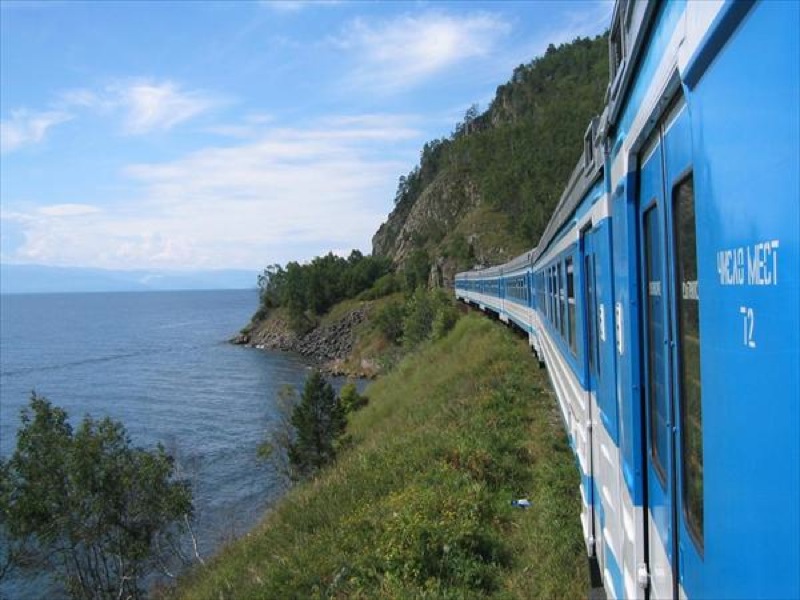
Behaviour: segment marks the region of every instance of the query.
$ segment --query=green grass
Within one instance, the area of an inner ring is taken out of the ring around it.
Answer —
[[[352,416],[349,430],[353,441],[334,466],[312,481],[294,488],[250,534],[226,548],[206,567],[183,577],[175,597],[196,599],[247,598],[555,598],[586,597],[587,577],[579,524],[578,473],[543,372],[538,369],[524,342],[493,323],[476,316],[466,316],[447,337],[404,359],[392,372],[368,387],[369,405]],[[510,507],[510,499],[527,496],[534,505],[526,511]]]
[[[369,306],[369,302],[361,301],[354,299],[345,299],[332,307],[329,312],[326,313],[319,318],[319,325],[330,325],[342,319],[350,312],[358,308],[365,306]]]

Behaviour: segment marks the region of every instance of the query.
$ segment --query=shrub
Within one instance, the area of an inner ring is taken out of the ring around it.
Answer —
[[[30,570],[51,575],[61,580],[68,594],[74,598],[142,598],[145,578],[155,568],[163,568],[180,553],[180,537],[188,526],[193,511],[191,490],[186,482],[176,480],[173,460],[160,445],[154,450],[134,449],[122,424],[107,418],[97,421],[87,416],[75,432],[69,423],[66,412],[33,393],[29,408],[24,409],[15,452],[7,462],[0,465],[0,523],[7,539],[1,544],[11,560]]]
[[[431,337],[435,340],[443,338],[454,326],[460,315],[458,310],[451,299],[441,288],[434,291],[434,302],[435,312],[432,327]]]
[[[405,314],[404,306],[396,300],[393,300],[388,302],[376,312],[374,319],[375,324],[380,332],[384,335],[387,340],[395,344],[401,341],[403,333],[403,321]]]
[[[403,320],[403,327],[402,342],[404,347],[408,349],[412,349],[429,338],[432,328],[433,319],[435,314],[435,308],[432,301],[431,296],[425,288],[418,288],[409,299],[406,306],[405,316]]]
[[[288,454],[289,449],[296,439],[295,429],[292,423],[292,415],[299,402],[296,389],[292,386],[287,384],[281,388],[275,400],[276,415],[271,429],[257,448],[257,457],[271,464],[275,471],[282,479],[283,487],[288,487],[292,481],[298,477],[294,470]]]
[[[346,414],[349,414],[358,410],[359,410],[368,404],[368,397],[360,395],[354,382],[349,382],[340,389],[339,400]]]
[[[378,278],[370,288],[359,295],[358,298],[362,300],[375,300],[387,296],[400,290],[401,286],[398,282],[396,275],[390,271],[379,278]]]
[[[429,339],[440,339],[452,328],[458,319],[459,314],[451,299],[444,290],[439,288],[429,291],[419,287],[411,297],[406,306],[402,337],[403,345],[408,349],[414,348],[420,343]]]

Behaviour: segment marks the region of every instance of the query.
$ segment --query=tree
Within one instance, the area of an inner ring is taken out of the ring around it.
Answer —
[[[412,349],[430,337],[433,322],[435,314],[435,307],[433,303],[431,294],[424,288],[420,287],[414,293],[407,302],[403,324],[402,342],[404,347],[408,349]]]
[[[388,341],[394,344],[398,344],[401,341],[403,333],[403,320],[405,316],[404,307],[401,303],[395,300],[390,300],[377,311],[374,318],[375,325]]]
[[[408,300],[404,312],[405,316],[402,323],[402,345],[409,350],[429,339],[439,340],[451,330],[460,316],[451,297],[440,288],[429,290],[420,287]]]
[[[369,402],[368,397],[360,394],[355,383],[350,381],[341,388],[339,396],[339,401],[346,415],[359,410],[366,406]]]
[[[33,393],[28,408],[24,409],[15,451],[9,460],[0,465],[0,526],[9,557],[19,566],[51,574],[61,580],[67,593],[74,598],[142,598],[145,577],[157,568],[170,575],[168,564],[177,557],[185,558],[181,549],[181,537],[189,529],[193,511],[191,490],[188,483],[176,480],[173,461],[161,445],[152,450],[134,448],[122,424],[108,418],[98,421],[86,416],[75,432],[69,423],[67,412]]]
[[[292,421],[292,415],[299,402],[296,390],[292,385],[286,384],[280,390],[275,401],[275,416],[271,426],[265,438],[258,447],[257,454],[259,459],[269,462],[277,474],[281,477],[283,486],[288,487],[292,481],[300,478],[289,457],[289,450],[296,440],[296,433]]]
[[[413,250],[406,261],[404,268],[405,285],[406,289],[409,293],[413,293],[418,287],[426,287],[430,271],[430,259],[428,253],[422,248],[418,247]]]
[[[295,438],[289,445],[288,456],[293,468],[294,478],[304,478],[312,475],[336,458],[336,443],[344,434],[346,427],[346,414],[331,385],[325,381],[324,376],[318,371],[314,369],[306,380],[300,402],[295,408],[292,414],[291,422],[295,430]]]
[[[347,259],[331,254],[314,258],[310,263],[302,264],[292,261],[284,268],[279,265],[270,265],[257,277],[260,294],[260,307],[252,319],[256,321],[265,318],[273,308],[284,307],[288,314],[290,327],[297,333],[304,334],[316,326],[318,317],[345,298],[354,298],[370,289],[376,281],[392,272],[392,261],[385,257],[364,256],[359,250],[353,250]]]

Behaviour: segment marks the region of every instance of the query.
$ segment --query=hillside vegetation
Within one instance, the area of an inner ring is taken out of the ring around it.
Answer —
[[[237,343],[298,352],[315,360],[327,372],[372,377],[394,362],[399,338],[386,328],[382,336],[366,323],[382,311],[383,299],[402,291],[408,299],[419,286],[450,286],[457,270],[500,263],[535,246],[581,153],[583,136],[590,120],[601,109],[608,76],[606,35],[592,39],[579,39],[557,48],[551,45],[544,55],[514,70],[511,80],[497,88],[496,96],[483,114],[474,105],[448,138],[427,142],[421,150],[419,165],[399,179],[394,209],[373,237],[373,255],[365,257],[355,249],[347,259],[330,254],[305,264],[269,265],[259,278],[261,306],[237,339]],[[344,300],[349,312],[333,308]],[[398,323],[405,316],[395,309]],[[330,314],[340,314],[339,324]]]
[[[184,578],[175,596],[188,599],[254,598],[478,598],[585,597],[587,578],[579,522],[578,478],[557,408],[525,342],[483,317],[467,316],[446,337],[406,357],[396,368],[368,388],[369,405],[350,416],[349,441],[336,464],[306,484],[295,487],[251,533],[223,550],[207,567]],[[524,497],[533,503],[528,510],[512,507],[511,500]]]
[[[208,566],[185,575],[174,595],[178,598],[585,598],[588,581],[579,518],[578,476],[556,404],[526,342],[491,321],[470,315],[455,324],[449,305],[425,289],[432,278],[446,284],[458,269],[501,262],[535,245],[576,163],[589,120],[601,109],[608,77],[606,37],[549,48],[544,56],[517,68],[484,113],[472,107],[450,137],[426,143],[418,166],[399,180],[394,209],[373,239],[373,256],[323,257],[309,264],[268,267],[260,281],[262,308],[243,334],[249,344],[280,348],[285,336],[275,324],[284,318],[295,335],[327,328],[347,343],[348,357],[335,356],[336,370],[349,363],[387,365],[371,371],[385,373],[367,389],[367,407],[349,415],[343,443],[336,448],[337,462],[290,490],[253,532],[223,550]],[[529,498],[530,508],[515,508],[513,499]]]
[[[400,177],[393,211],[373,238],[373,255],[390,257],[397,264],[403,264],[416,253],[423,252],[431,265],[437,267],[447,282],[456,270],[478,263],[489,265],[502,262],[534,246],[545,227],[582,150],[582,140],[590,119],[601,110],[608,80],[607,37],[600,36],[594,39],[579,39],[559,47],[550,46],[545,55],[515,69],[510,81],[498,87],[495,98],[483,113],[474,105],[449,138],[430,141],[421,150],[420,163],[408,175]]]

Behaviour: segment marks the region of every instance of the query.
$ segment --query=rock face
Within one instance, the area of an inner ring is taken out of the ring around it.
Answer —
[[[348,312],[340,319],[328,324],[322,325],[303,335],[298,335],[291,330],[287,322],[278,318],[271,318],[251,326],[232,339],[230,343],[263,349],[276,350],[296,353],[308,358],[324,371],[334,375],[345,374],[354,374],[360,376],[372,376],[374,369],[363,368],[364,373],[344,373],[344,362],[350,357],[355,341],[355,328],[367,319],[369,311],[366,306],[360,306]]]
[[[386,222],[382,224],[372,239],[373,254],[390,257],[397,264],[402,264],[414,249],[420,246],[420,240],[431,240],[437,242],[456,227],[461,220],[481,203],[481,197],[475,185],[466,176],[458,179],[443,174],[435,179],[421,194],[409,210],[403,210],[399,207],[392,211]]]
[[[324,363],[331,361],[347,359],[352,351],[355,340],[355,328],[367,318],[366,310],[359,308],[346,314],[344,318],[331,324],[318,327],[302,337],[298,338],[297,351],[303,355]]]

